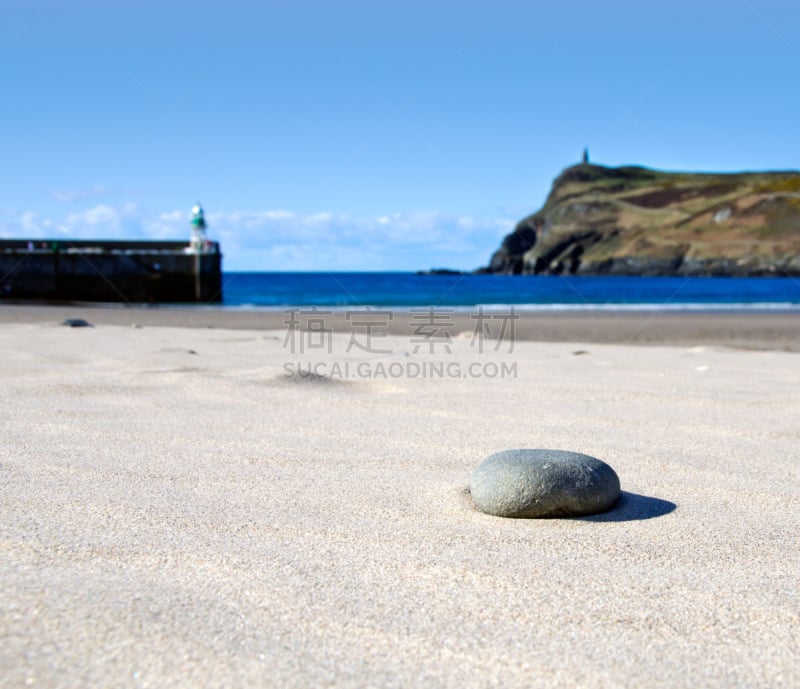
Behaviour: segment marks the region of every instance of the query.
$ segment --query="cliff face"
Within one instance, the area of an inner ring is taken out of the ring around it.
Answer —
[[[555,181],[543,208],[519,222],[481,272],[504,274],[649,275],[731,275],[735,276],[800,275],[800,173],[786,172],[718,174],[667,173],[639,167],[610,168],[586,163],[566,169]]]

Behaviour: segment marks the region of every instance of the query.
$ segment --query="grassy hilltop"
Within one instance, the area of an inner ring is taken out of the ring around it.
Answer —
[[[480,272],[511,274],[640,275],[800,275],[800,172],[767,172],[723,174],[672,173],[631,166],[612,168],[587,163],[568,168],[557,178],[542,209],[520,221],[492,257],[490,265]]]

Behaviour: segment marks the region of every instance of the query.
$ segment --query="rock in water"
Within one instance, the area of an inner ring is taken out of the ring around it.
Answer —
[[[479,465],[471,477],[470,490],[473,501],[482,512],[495,516],[521,518],[581,516],[602,512],[611,507],[620,495],[619,477],[609,465],[591,456],[569,451],[538,449],[516,449],[501,452],[490,456]]]

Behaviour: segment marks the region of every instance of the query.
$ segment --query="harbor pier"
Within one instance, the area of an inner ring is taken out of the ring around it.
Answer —
[[[0,301],[34,300],[58,302],[83,301],[135,303],[218,303],[222,301],[221,253],[219,243],[207,240],[202,209],[198,205],[193,210],[191,239],[187,241],[28,239],[0,239]]]

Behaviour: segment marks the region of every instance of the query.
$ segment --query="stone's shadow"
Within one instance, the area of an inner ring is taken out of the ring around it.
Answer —
[[[578,518],[583,521],[600,522],[617,522],[643,520],[664,516],[674,511],[677,507],[675,503],[657,498],[621,491],[620,496],[616,503],[607,512]]]

